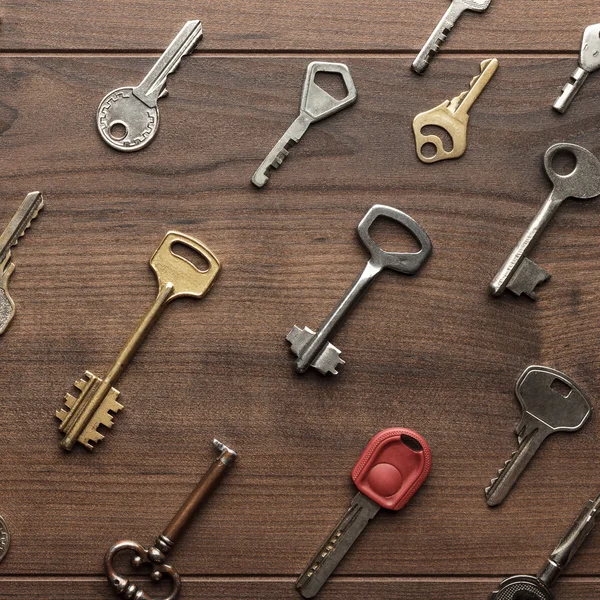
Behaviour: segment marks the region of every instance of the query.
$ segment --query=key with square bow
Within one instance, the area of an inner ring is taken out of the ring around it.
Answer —
[[[516,429],[519,444],[519,448],[498,472],[497,477],[493,479],[485,491],[486,501],[489,506],[497,506],[503,502],[537,451],[548,436],[557,432],[575,432],[582,428],[592,414],[592,408],[587,398],[572,379],[557,370],[541,366],[530,366],[525,370],[516,383],[515,393],[522,407],[522,417]],[[565,396],[560,390],[560,386],[568,391]]]
[[[554,600],[554,594],[551,589],[557,579],[570,562],[594,527],[596,518],[600,509],[600,495],[594,500],[589,500],[574,523],[556,547],[537,576],[523,575],[512,576],[502,581],[498,589],[490,595],[489,600]]]
[[[82,379],[76,382],[75,386],[80,392],[78,398],[68,393],[65,398],[66,408],[57,411],[56,415],[61,422],[59,429],[65,435],[60,444],[63,449],[71,450],[78,441],[90,450],[94,450],[94,444],[105,437],[97,431],[101,424],[110,429],[113,423],[113,416],[124,407],[117,401],[120,392],[113,387],[168,304],[172,301],[182,297],[201,299],[209,292],[221,268],[218,260],[205,245],[191,237],[178,232],[170,231],[165,237],[150,260],[150,265],[157,277],[159,290],[156,299],[126,344],[106,377],[102,379],[87,371]],[[208,263],[208,270],[202,271],[189,261],[172,251],[174,245],[181,245],[196,253]]]
[[[589,199],[600,195],[600,161],[589,151],[578,145],[566,143],[552,145],[547,151],[544,158],[545,171],[553,184],[553,189],[550,195],[488,288],[493,296],[500,296],[508,289],[518,296],[524,293],[534,300],[538,299],[534,288],[551,278],[549,273],[527,257],[558,209],[567,198],[582,199]],[[569,173],[564,175],[557,172],[552,163],[559,152],[569,154],[575,159],[575,168]]]
[[[345,363],[340,357],[341,351],[327,341],[333,331],[382,270],[388,268],[404,274],[415,274],[427,261],[432,251],[432,243],[425,231],[406,213],[388,206],[374,205],[367,213],[358,226],[358,234],[371,256],[365,268],[342,299],[326,319],[316,333],[307,327],[301,329],[295,325],[286,338],[291,345],[291,350],[298,358],[296,362],[296,370],[301,374],[312,366],[324,375],[328,373],[337,374],[337,366]],[[397,222],[408,230],[420,244],[420,250],[415,253],[386,252],[376,244],[369,234],[369,230],[377,217],[385,217]]]
[[[401,428],[390,428],[382,431],[373,438],[363,452],[352,472],[352,480],[359,491],[347,512],[335,527],[323,545],[315,555],[306,570],[297,580],[296,586],[304,598],[311,598],[315,596],[369,522],[383,508],[389,510],[398,511],[406,505],[427,478],[431,468],[431,452],[424,438],[412,430]]]

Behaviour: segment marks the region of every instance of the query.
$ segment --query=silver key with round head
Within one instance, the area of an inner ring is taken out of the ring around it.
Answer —
[[[478,12],[484,12],[489,6],[492,0],[452,0],[451,5],[443,17],[412,64],[412,69],[419,74],[423,74],[436,54],[461,15],[468,10]]]
[[[575,555],[593,528],[600,508],[600,495],[594,500],[589,500],[576,520],[556,547],[537,576],[525,575],[512,576],[502,581],[498,589],[490,595],[489,600],[554,600],[554,595],[551,588],[557,579]]]
[[[166,84],[168,76],[178,68],[183,57],[192,53],[202,36],[202,27],[200,21],[193,20],[186,23],[140,84],[136,87],[122,87],[112,91],[103,98],[97,110],[97,126],[103,140],[112,147],[120,151],[129,152],[140,150],[149,144],[156,136],[160,122],[158,104],[158,100],[168,95]]]
[[[311,124],[324,119],[352,105],[357,100],[357,92],[349,70],[345,64],[324,62],[313,62],[309,64],[303,88],[299,115],[277,143],[253,175],[252,182],[255,186],[261,188],[268,182],[271,169],[278,169],[289,153],[289,148],[300,140]],[[343,78],[347,93],[345,97],[340,100],[336,99],[316,84],[315,78],[318,72],[337,73]]]
[[[586,27],[584,32],[579,63],[570,80],[563,88],[561,96],[554,103],[553,108],[557,111],[562,114],[566,112],[575,97],[587,79],[590,73],[600,69],[600,23]]]
[[[584,148],[575,144],[561,143],[549,148],[544,157],[545,170],[553,185],[553,189],[550,195],[490,285],[490,293],[494,296],[501,296],[507,288],[518,296],[524,293],[535,301],[538,297],[534,291],[538,284],[550,279],[550,274],[527,257],[560,206],[567,198],[582,199],[596,198],[600,193],[600,161],[590,152]],[[558,153],[570,153],[575,159],[576,165],[572,172],[564,175],[557,172],[552,164]]]
[[[498,472],[497,477],[493,479],[485,491],[486,501],[489,506],[497,506],[503,502],[537,451],[548,436],[558,432],[575,432],[582,428],[592,414],[592,408],[587,398],[572,379],[559,371],[544,366],[530,366],[523,373],[517,382],[515,392],[522,408],[522,417],[516,429],[519,444],[519,448]]]
[[[297,372],[302,373],[312,366],[325,376],[328,372],[337,376],[337,367],[345,362],[340,358],[341,351],[327,341],[330,335],[382,270],[388,268],[401,273],[410,275],[417,273],[427,261],[432,251],[432,243],[425,231],[407,214],[388,206],[374,205],[367,213],[358,226],[358,234],[360,239],[371,254],[370,259],[362,272],[316,333],[306,326],[303,330],[295,325],[286,338],[291,345],[291,351],[297,356],[296,365]],[[380,248],[368,233],[377,217],[385,217],[395,221],[406,228],[420,244],[420,251],[411,253],[387,252]]]

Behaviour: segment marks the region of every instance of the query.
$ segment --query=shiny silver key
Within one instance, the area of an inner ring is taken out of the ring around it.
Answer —
[[[570,80],[563,88],[561,96],[554,103],[553,108],[557,111],[562,114],[566,112],[576,95],[583,85],[590,73],[600,69],[600,23],[585,28],[583,37],[579,63]]]
[[[114,90],[105,96],[98,107],[97,116],[97,126],[103,140],[112,147],[120,151],[131,152],[142,149],[154,139],[159,127],[159,117],[158,100],[168,94],[166,84],[168,76],[178,68],[183,57],[192,53],[202,36],[202,27],[200,21],[194,20],[187,22],[138,87],[124,87]]]
[[[526,369],[517,382],[515,392],[522,408],[522,418],[516,429],[519,444],[519,448],[498,472],[497,477],[493,479],[485,491],[486,501],[489,506],[497,506],[503,502],[545,439],[550,435],[557,432],[575,432],[582,428],[592,414],[592,408],[587,398],[572,379],[563,373],[547,367],[531,366]],[[568,390],[566,396],[559,390],[559,385]]]
[[[432,251],[432,243],[425,231],[407,214],[388,206],[374,205],[367,213],[358,226],[359,237],[372,256],[362,272],[345,295],[316,332],[306,327],[302,330],[295,325],[286,338],[291,345],[291,350],[298,358],[296,362],[296,369],[300,374],[306,371],[312,366],[325,376],[328,372],[337,376],[337,367],[345,362],[340,358],[341,351],[327,341],[330,335],[382,270],[388,268],[401,273],[410,275],[417,273],[427,261]],[[415,253],[386,252],[378,246],[369,233],[369,229],[378,217],[384,217],[396,221],[407,229],[419,243],[421,249]]]
[[[489,6],[492,0],[452,0],[451,5],[441,20],[412,64],[412,69],[419,74],[423,74],[429,65],[432,59],[446,40],[449,33],[452,29],[461,15],[468,10],[478,12],[484,12]]]
[[[15,305],[9,293],[8,288],[9,279],[16,267],[11,261],[11,248],[17,244],[19,240],[25,233],[44,205],[44,201],[41,192],[33,192],[28,194],[18,210],[0,237],[0,336],[7,328],[15,315]]]
[[[289,148],[300,140],[311,124],[329,117],[353,104],[357,98],[357,92],[349,70],[345,64],[324,62],[313,62],[309,64],[303,88],[299,115],[277,143],[253,175],[252,182],[256,187],[262,187],[268,182],[270,170],[278,168],[289,154]],[[318,72],[336,73],[342,76],[348,94],[341,100],[336,99],[316,84],[315,77]]]
[[[600,162],[591,152],[580,146],[561,142],[549,148],[544,157],[544,163],[547,174],[553,184],[552,192],[510,255],[493,280],[489,288],[492,295],[499,296],[504,293],[507,288],[519,296],[524,293],[535,301],[537,297],[534,291],[537,285],[549,279],[551,275],[531,260],[527,256],[560,206],[566,198],[589,199],[600,195]],[[576,166],[570,174],[560,175],[553,167],[553,160],[560,151],[572,154],[576,161]]]

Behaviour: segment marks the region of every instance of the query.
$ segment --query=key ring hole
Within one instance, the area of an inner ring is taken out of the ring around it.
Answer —
[[[128,134],[128,129],[126,125],[121,121],[114,121],[110,126],[109,131],[110,137],[117,141],[120,141],[126,138]]]
[[[421,135],[426,136],[434,136],[440,139],[443,149],[449,154],[454,148],[454,142],[451,136],[447,130],[437,125],[425,125],[421,130]],[[421,153],[427,158],[432,158],[437,153],[437,149],[431,157],[425,154],[422,148]],[[428,145],[427,143],[423,148]],[[435,148],[435,145],[431,144]]]
[[[185,244],[180,242],[176,242],[171,245],[170,250],[174,255],[187,261],[193,265],[200,273],[206,273],[210,270],[211,266],[207,259],[202,255]]]
[[[339,73],[327,72],[323,71],[319,71],[315,74],[314,83],[334,98],[335,100],[340,101],[348,97],[349,91],[346,86],[343,76]]]
[[[381,250],[385,252],[392,253],[400,252],[407,253],[415,253],[421,251],[421,245],[412,232],[400,223],[388,217],[381,215],[374,220],[369,229],[369,235]],[[403,250],[387,250],[391,247],[398,248],[403,248]]]
[[[416,453],[423,452],[423,448],[419,441],[412,437],[402,433],[401,438],[402,442],[411,450]]]
[[[420,151],[423,156],[427,159],[432,159],[436,157],[437,153],[437,147],[432,142],[427,142],[421,147]]]
[[[565,149],[563,149],[556,152],[552,159],[551,164],[552,168],[556,174],[562,177],[569,177],[574,173],[577,167],[577,158],[574,153]]]

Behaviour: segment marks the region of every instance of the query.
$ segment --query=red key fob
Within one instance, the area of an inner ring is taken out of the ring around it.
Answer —
[[[352,472],[352,479],[360,492],[384,508],[397,511],[404,507],[425,481],[431,469],[431,452],[425,439],[414,431],[402,428],[390,428],[382,431],[373,438],[363,452]]]

